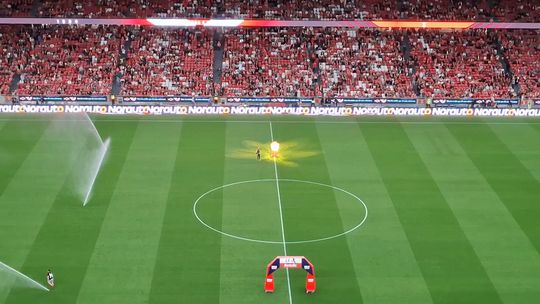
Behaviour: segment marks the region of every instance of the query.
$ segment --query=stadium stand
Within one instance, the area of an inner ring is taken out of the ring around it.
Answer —
[[[495,5],[493,6],[492,13],[493,18],[498,21],[509,21],[532,22],[539,22],[540,18],[540,1],[522,0],[495,0]]]
[[[0,0],[0,17],[25,17],[29,15],[33,5],[34,0]]]
[[[260,0],[242,1],[237,0],[233,1],[225,1],[224,6],[224,17],[281,19],[299,20],[306,19],[329,20],[375,19],[393,19],[398,18],[397,1],[391,0],[366,0],[362,1],[358,0],[349,1],[337,0],[304,0],[274,1]]]
[[[526,30],[514,31],[436,31],[418,30],[414,31],[324,28],[287,28],[227,29],[220,35],[209,29],[173,29],[136,27],[90,26],[0,26],[0,94],[9,94],[19,79],[15,93],[28,95],[53,94],[84,95],[88,94],[153,95],[211,95],[217,92],[226,96],[319,96],[323,94],[328,97],[407,97],[424,96],[462,98],[471,97],[481,98],[540,97],[540,50],[539,31]],[[538,22],[540,18],[540,2],[521,0],[353,0],[349,1],[337,0],[197,0],[189,1],[159,0],[70,0],[66,1],[0,0],[0,16],[126,17],[255,18],[305,20],[396,19],[500,21]]]
[[[29,53],[29,58],[21,76],[21,80],[18,86],[17,93],[27,95],[55,94],[64,95],[72,95],[109,94],[111,90],[112,78],[118,58],[121,41],[125,40],[125,27],[106,27],[102,26],[86,27],[62,27],[52,26],[41,28],[36,45]]]
[[[314,92],[314,81],[316,77],[313,68],[317,60],[309,56],[312,52],[311,41],[314,34],[312,29],[308,30],[289,28],[279,29],[237,29],[226,32],[225,54],[223,64],[223,74],[222,83],[225,96],[253,96],[257,95],[278,96],[312,96]]]
[[[520,87],[520,93],[527,98],[540,98],[540,65],[538,64],[540,61],[540,31],[509,31],[499,32],[499,38],[504,49],[512,70]]]
[[[22,26],[0,26],[0,94],[8,94],[10,90],[10,85],[12,80],[15,75],[21,73],[28,61],[28,53],[33,47],[35,43],[33,28]]]
[[[158,17],[215,18],[256,18],[302,20],[306,19],[329,20],[341,20],[364,19],[369,20],[392,19],[462,20],[487,21],[491,20],[532,22],[540,18],[540,5],[539,1],[521,0],[346,0],[184,0],[180,1],[166,0],[70,0],[63,1],[51,0],[38,1],[30,0],[0,0],[0,16],[23,17],[34,15],[44,17],[135,17],[139,18]]]
[[[217,13],[215,4],[220,2],[205,0],[180,1],[166,0],[157,1],[143,0],[88,0],[86,1],[44,1],[40,9],[39,15],[42,17],[134,17],[142,18],[151,17],[189,17],[194,18],[211,17]]]
[[[490,11],[489,4],[487,0],[472,1],[468,0],[413,0],[404,0],[402,3],[401,12],[399,18],[404,19],[433,20],[445,20],[468,21],[486,21],[490,20]]]
[[[324,31],[320,40],[322,48],[320,54],[322,59],[321,66],[322,81],[325,94],[329,97],[356,97],[360,96],[381,97],[411,97],[415,96],[408,73],[408,69],[402,55],[401,46],[402,35],[400,31],[353,30],[330,28]]]
[[[177,29],[170,30],[150,28],[143,28],[136,33],[129,52],[127,62],[120,67],[120,71],[123,75],[122,80],[122,95],[176,95],[180,94],[187,95],[211,95],[213,90],[212,76],[213,72],[212,68],[213,50],[211,42],[213,33],[209,30]]]
[[[417,64],[415,76],[415,81],[418,85],[422,96],[445,97],[455,97],[459,98],[466,97],[484,98],[495,97],[508,97],[516,95],[510,85],[510,79],[506,74],[492,44],[491,36],[484,31],[456,31],[448,32],[419,30],[419,31],[411,33],[412,55]]]

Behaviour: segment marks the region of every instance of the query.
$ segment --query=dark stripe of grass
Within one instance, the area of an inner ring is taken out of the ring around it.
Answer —
[[[358,284],[351,254],[346,237],[341,237],[332,240],[312,243],[287,245],[288,255],[304,255],[309,258],[314,265],[318,278],[319,292],[309,296],[303,294],[306,275],[304,271],[291,271],[291,283],[294,303],[362,303],[362,295]],[[329,231],[343,231],[343,225],[334,193],[326,188],[321,188],[325,191],[316,194],[297,191],[297,187],[303,189],[305,185],[286,182],[281,182],[280,186],[282,202],[284,227],[287,239],[299,239],[299,237],[317,233],[317,231],[303,231],[310,228],[297,224],[306,221],[316,221],[322,229],[322,233]],[[326,184],[332,184],[324,156],[320,154],[313,157],[294,160],[298,162],[298,167],[283,165],[278,167],[280,179],[295,179],[320,182]],[[284,123],[274,124],[274,138],[279,141],[289,141],[299,143],[294,149],[305,150],[322,151],[322,149],[315,122],[308,124],[290,124]],[[317,201],[322,201],[326,203],[314,206],[312,210],[299,210],[294,203],[309,200],[310,195],[317,195]],[[310,219],[310,215],[319,216]],[[295,155],[293,150],[290,155]],[[297,154],[301,154],[299,150]]]
[[[48,121],[19,121],[15,118],[12,120],[8,121],[0,131],[0,140],[2,157],[0,159],[0,196],[4,191],[9,183],[41,137],[46,129],[49,123]]]
[[[536,121],[534,123],[530,123],[528,124],[531,128],[535,129],[540,135],[540,124]]]
[[[461,145],[475,165],[505,205],[538,252],[540,253],[540,230],[538,226],[538,219],[540,215],[540,183],[514,154],[499,138],[488,125],[477,125],[473,130],[464,126],[454,125],[447,125],[448,128]],[[536,138],[525,138],[522,140],[539,140],[540,136]]]
[[[24,273],[33,274],[33,278],[44,278],[47,268],[51,267],[56,276],[57,288],[44,296],[41,291],[31,291],[27,289],[13,289],[5,303],[35,303],[36,296],[40,296],[39,303],[75,303],[91,257],[111,198],[132,142],[138,123],[134,122],[128,122],[112,125],[105,122],[97,122],[96,126],[104,138],[111,137],[112,139],[107,161],[99,175],[95,185],[92,198],[87,206],[83,207],[80,198],[72,196],[70,176],[66,179],[62,189],[58,194],[39,232],[28,256],[22,268]]]
[[[225,158],[225,123],[202,123],[183,125],[169,193],[150,294],[150,303],[219,303],[220,277],[219,273],[221,257],[221,236],[204,228],[201,224],[197,222],[192,212],[192,205],[199,195],[207,191],[213,185],[219,185],[223,184]],[[222,205],[208,212],[206,215],[216,217],[215,223],[220,227],[222,215]],[[216,194],[222,197],[222,193]]]
[[[417,152],[400,125],[362,125],[360,126],[393,203],[430,292],[434,303],[475,303],[501,303],[499,296],[455,217]]]

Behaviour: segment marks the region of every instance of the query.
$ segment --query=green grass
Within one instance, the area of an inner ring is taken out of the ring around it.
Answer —
[[[536,303],[540,297],[540,121],[524,119],[361,118],[255,117],[92,117],[102,138],[111,137],[111,150],[97,180],[91,200],[85,208],[72,187],[81,167],[72,161],[73,141],[61,139],[52,116],[0,115],[0,260],[43,284],[47,268],[53,268],[58,286],[49,292],[29,288],[9,274],[0,270],[0,303],[289,303],[289,295],[294,303],[490,303]],[[316,268],[318,291],[311,296],[304,293],[305,271],[290,270],[290,296],[285,270],[277,272],[275,294],[263,293],[265,266],[276,256],[283,255],[286,248],[288,255],[305,255]],[[366,202],[369,213],[365,224],[350,233],[324,241],[301,242],[334,236],[359,224],[366,212],[359,201],[338,189],[349,191]],[[203,226],[193,214],[193,204],[203,193],[217,188],[200,199],[196,209],[201,219],[216,230],[257,241],[252,242],[224,236]],[[272,131],[274,138],[282,143],[281,157],[275,164],[267,155]],[[254,160],[257,143],[263,148],[263,161]],[[283,233],[287,241],[301,241],[282,246]],[[280,181],[275,183],[276,168]],[[253,182],[229,185],[241,181]]]

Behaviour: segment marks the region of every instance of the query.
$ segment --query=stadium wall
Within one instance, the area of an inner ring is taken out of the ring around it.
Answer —
[[[355,106],[327,107],[257,106],[194,106],[172,105],[54,105],[0,105],[0,113],[82,113],[112,115],[171,115],[176,116],[199,115],[262,115],[275,116],[280,115],[303,116],[336,116],[340,117],[355,116],[438,116],[463,117],[540,117],[540,108],[527,109],[523,108],[508,108],[504,109],[490,108],[458,108],[392,107],[375,107]]]
[[[224,103],[260,105],[279,104],[288,105],[321,103],[321,97],[225,97],[217,99],[217,103]],[[215,101],[213,97],[202,96],[198,97],[186,96],[120,96],[115,99],[116,102],[126,104],[134,104],[143,103],[148,104],[171,103],[182,103],[209,104]],[[14,99],[19,103],[31,103],[36,104],[45,103],[58,104],[73,103],[111,103],[110,96],[18,96]],[[395,105],[412,106],[425,103],[425,98],[338,98],[327,98],[326,102],[338,105]],[[467,98],[463,99],[451,98],[436,98],[432,100],[434,106],[463,106],[480,105],[490,103],[492,99],[481,99]],[[516,98],[512,99],[493,99],[497,105],[504,105],[512,107],[520,105],[520,100]],[[536,104],[540,104],[540,99],[532,101]]]

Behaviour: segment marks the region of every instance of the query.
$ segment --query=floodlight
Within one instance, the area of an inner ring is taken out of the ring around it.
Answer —
[[[279,151],[280,145],[277,141],[273,141],[270,146],[272,152],[277,153]]]

